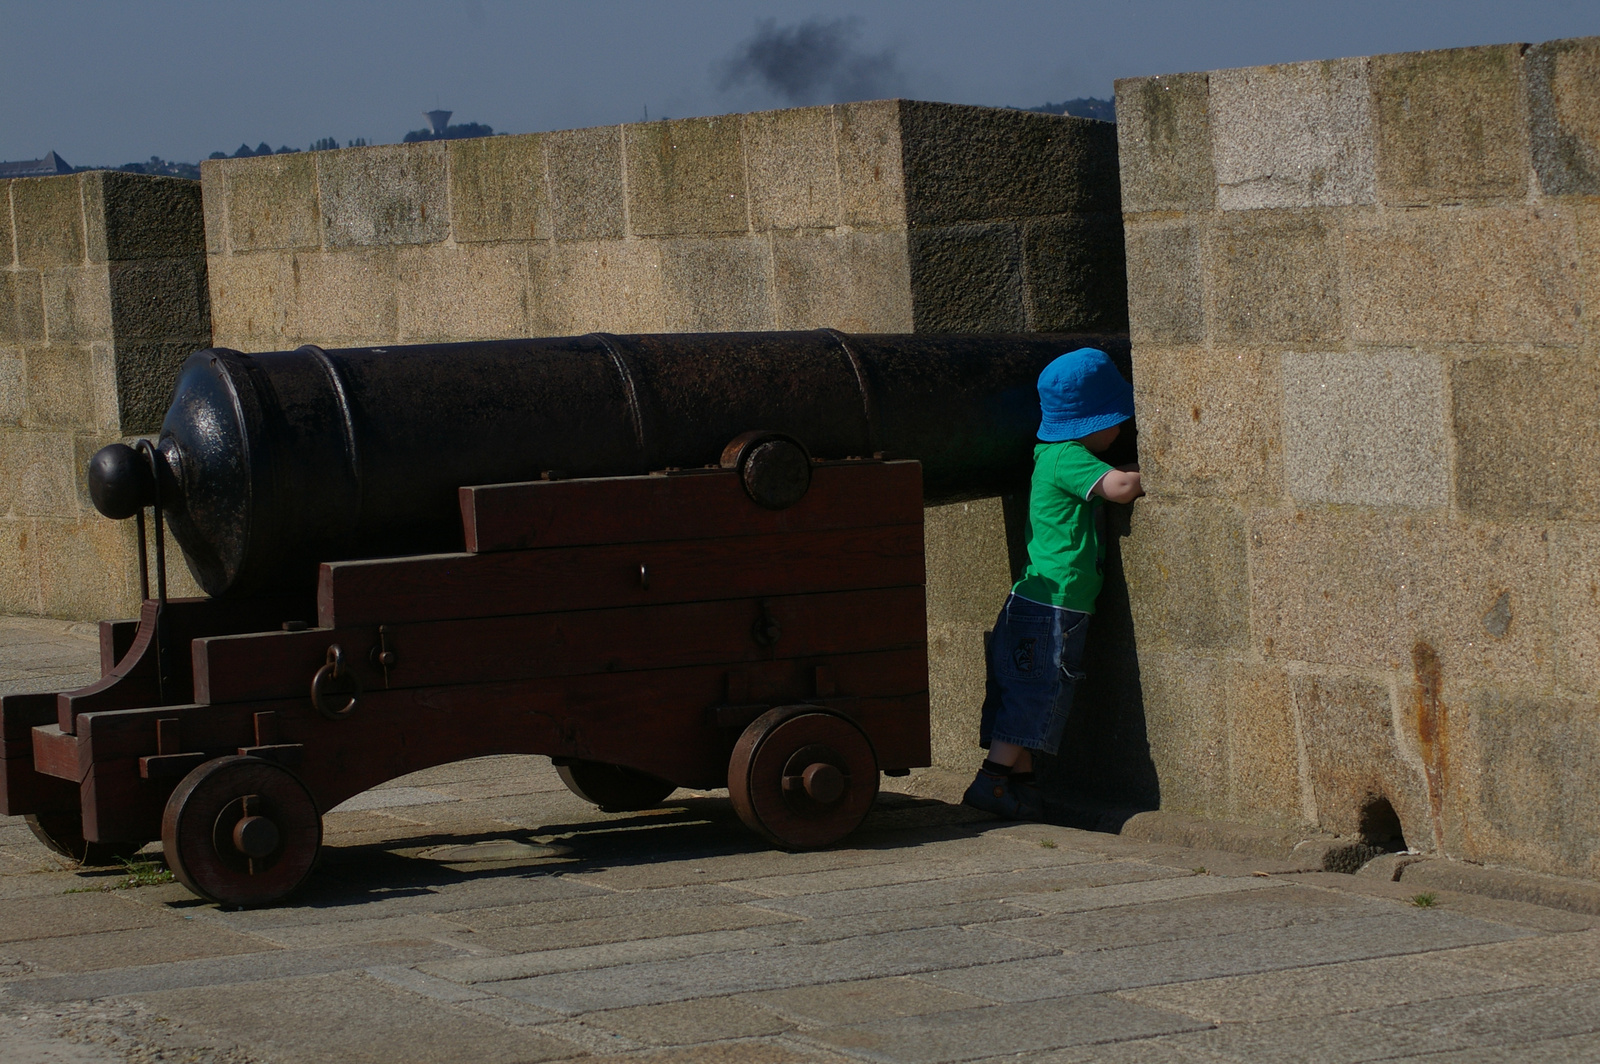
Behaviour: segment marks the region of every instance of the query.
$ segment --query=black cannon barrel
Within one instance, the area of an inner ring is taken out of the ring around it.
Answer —
[[[1126,334],[936,335],[853,335],[824,331],[578,337],[246,354],[222,348],[200,351],[185,362],[156,446],[162,506],[191,571],[205,592],[216,595],[307,584],[320,561],[461,548],[457,487],[537,479],[548,470],[568,477],[628,475],[715,463],[729,440],[754,428],[786,433],[802,441],[814,457],[838,458],[882,452],[923,462],[926,500],[940,502],[1005,493],[1026,485],[1038,417],[1036,377],[1053,357],[1079,346],[1100,346],[1126,367]],[[90,484],[116,503],[104,509],[108,516],[128,516],[123,466],[97,455]]]

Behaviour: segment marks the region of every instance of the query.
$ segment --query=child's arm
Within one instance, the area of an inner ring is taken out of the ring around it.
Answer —
[[[1125,469],[1114,469],[1108,472],[1097,482],[1092,490],[1092,494],[1099,495],[1112,502],[1121,503],[1128,503],[1144,495],[1141,484],[1141,477],[1136,467],[1129,467]]]

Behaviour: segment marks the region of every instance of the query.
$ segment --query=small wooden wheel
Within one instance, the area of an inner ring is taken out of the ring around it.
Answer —
[[[853,721],[835,712],[804,704],[771,709],[745,728],[730,759],[729,788],[735,810],[747,826],[787,850],[827,847],[845,837],[862,822],[878,793],[878,764],[871,741]]]
[[[558,775],[571,792],[607,812],[622,812],[655,807],[676,789],[674,784],[624,766],[584,760],[572,760],[558,766]]]
[[[51,850],[84,866],[100,866],[117,864],[133,856],[143,847],[144,841],[132,841],[101,843],[87,841],[84,837],[81,810],[72,810],[50,813],[30,814],[25,817],[27,825],[38,840]]]
[[[228,906],[258,906],[279,900],[300,885],[312,869],[320,846],[323,827],[314,800],[304,785],[290,770],[260,758],[228,755],[203,763],[183,778],[167,802],[162,824],[162,840],[168,865],[178,880],[199,896]]]

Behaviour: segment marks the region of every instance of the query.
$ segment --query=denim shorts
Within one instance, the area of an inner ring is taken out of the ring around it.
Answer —
[[[1090,615],[1039,603],[1011,594],[1001,610],[988,644],[986,692],[980,727],[980,745],[987,749],[996,740],[1049,754],[1056,754],[1072,704],[1076,685],[1084,676],[1081,667]]]

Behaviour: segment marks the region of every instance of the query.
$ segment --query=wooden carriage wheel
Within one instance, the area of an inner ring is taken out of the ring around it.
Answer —
[[[730,796],[740,818],[748,827],[787,850],[827,847],[845,837],[862,822],[877,795],[879,782],[878,762],[871,741],[854,722],[840,714],[811,705],[793,705],[772,709],[747,726],[735,747],[729,769]]]
[[[321,819],[311,794],[292,772],[275,763],[248,756],[225,756],[203,763],[184,777],[167,802],[161,831],[167,862],[177,879],[199,896],[229,906],[265,905],[286,896],[303,882],[315,862],[322,838]]]
[[[674,784],[624,766],[592,761],[572,760],[558,766],[558,775],[571,792],[607,812],[623,812],[650,808],[659,804],[677,788]]]
[[[82,814],[80,809],[27,815],[25,821],[35,837],[49,849],[84,866],[101,866],[117,864],[135,855],[145,844],[141,841],[129,841],[105,843],[89,842],[83,836]]]

